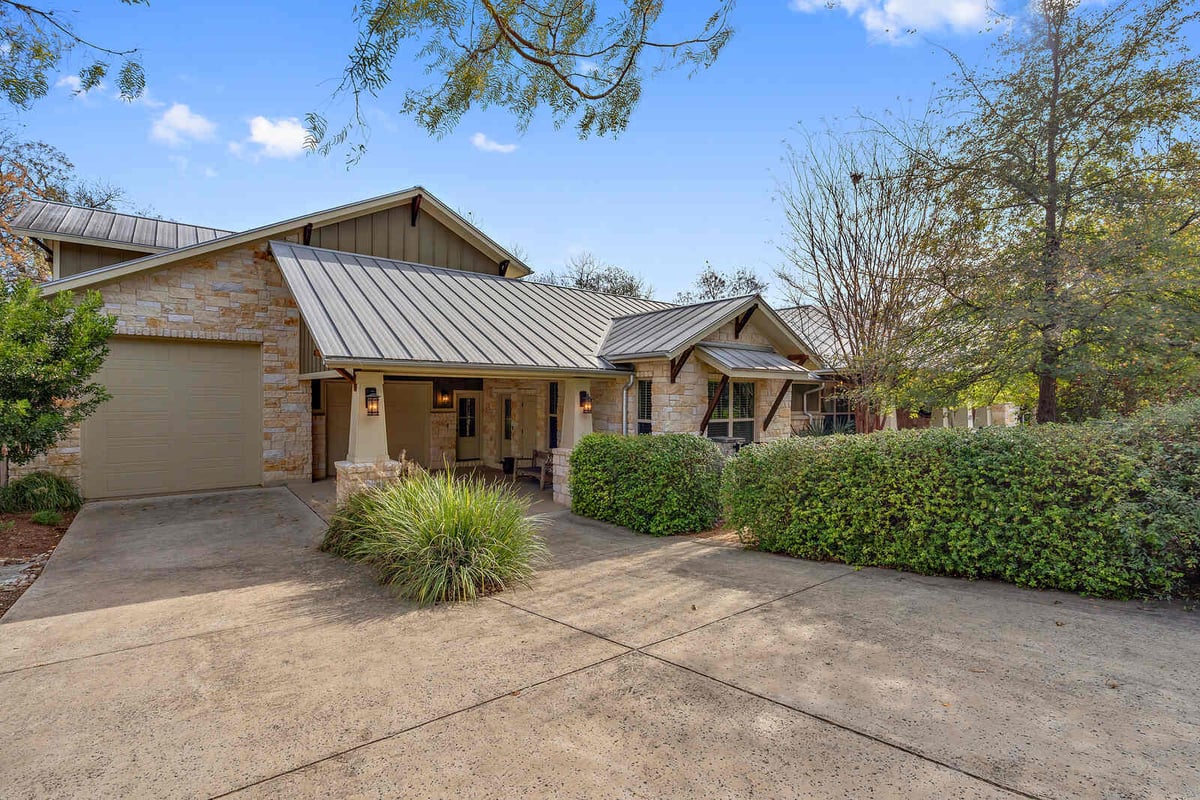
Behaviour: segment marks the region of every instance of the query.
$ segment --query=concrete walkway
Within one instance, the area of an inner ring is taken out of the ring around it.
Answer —
[[[1168,608],[1094,601],[1066,595],[805,562],[687,540],[652,539],[556,513],[546,534],[556,559],[531,588],[473,604],[420,610],[389,597],[362,569],[317,552],[321,520],[286,489],[91,504],[83,510],[39,580],[0,623],[0,797],[624,797],[1186,798],[1200,796],[1200,616]]]

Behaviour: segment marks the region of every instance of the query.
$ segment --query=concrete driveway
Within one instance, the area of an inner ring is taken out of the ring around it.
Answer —
[[[286,489],[91,504],[83,510],[42,576],[0,623],[0,795],[7,797],[622,797],[1189,798],[1200,797],[1200,616],[1169,608],[1092,601],[1066,595],[797,561],[699,541],[652,539],[556,513],[547,532],[556,560],[530,589],[470,605],[419,610],[390,598],[363,570],[315,551],[323,523]]]

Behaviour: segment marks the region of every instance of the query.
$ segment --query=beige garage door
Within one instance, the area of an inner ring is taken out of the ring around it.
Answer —
[[[98,378],[113,397],[82,425],[83,486],[85,497],[94,498],[245,486],[261,484],[262,442],[261,424],[262,402],[259,346],[159,339],[114,338],[111,343],[111,353]]]

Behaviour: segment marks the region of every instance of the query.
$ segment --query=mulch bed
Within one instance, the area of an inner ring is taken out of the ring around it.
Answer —
[[[64,512],[62,524],[55,526],[39,525],[31,522],[29,513],[0,514],[0,568],[21,565],[26,567],[16,575],[9,575],[5,581],[0,583],[0,617],[6,612],[38,576],[75,516],[75,512]]]

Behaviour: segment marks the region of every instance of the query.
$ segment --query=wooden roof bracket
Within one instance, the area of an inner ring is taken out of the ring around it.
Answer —
[[[670,383],[674,384],[682,368],[694,350],[694,346],[690,346],[678,356],[671,359],[670,368]]]
[[[498,263],[498,275],[502,277],[506,276],[509,267],[511,263],[509,259],[505,259]]]
[[[699,431],[700,435],[705,435],[716,406],[727,386],[729,381],[729,375],[722,375],[722,376],[714,394],[709,403],[701,423]]]
[[[335,371],[345,379],[350,382],[352,389],[356,389],[356,378],[354,374],[342,368],[335,368]]]
[[[313,228],[313,224],[310,222],[304,225],[302,233],[302,241],[303,245],[308,246],[310,245]]]
[[[762,430],[765,432],[769,427],[780,406],[786,395],[790,390],[793,384],[793,380],[787,379],[775,400],[764,420]]]
[[[412,227],[416,227],[420,211],[421,203],[423,195],[418,194],[413,199],[411,203],[411,216],[410,223]]]
[[[741,333],[747,324],[757,308],[757,305],[753,305],[742,315],[735,321],[735,339],[740,338]]]

